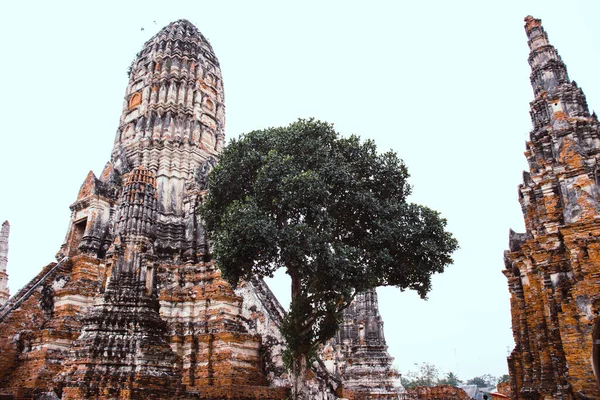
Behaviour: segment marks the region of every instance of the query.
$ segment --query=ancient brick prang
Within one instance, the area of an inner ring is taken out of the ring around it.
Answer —
[[[8,300],[10,294],[8,284],[7,264],[8,260],[8,243],[10,228],[9,222],[5,221],[2,225],[0,232],[0,307],[5,304]]]
[[[598,316],[600,309],[600,209],[599,195],[600,126],[595,115],[590,115],[584,94],[574,81],[570,81],[565,66],[554,47],[549,44],[547,35],[538,19],[527,17],[524,22],[530,49],[531,82],[535,97],[531,104],[532,129],[525,153],[530,169],[523,174],[524,182],[519,188],[519,198],[524,216],[526,233],[510,233],[510,250],[505,253],[506,268],[503,272],[508,279],[511,296],[512,327],[516,345],[508,360],[513,399],[543,398],[566,399],[580,398],[600,399],[597,380],[593,375],[598,369],[600,328]]]
[[[389,355],[383,329],[383,322],[379,312],[377,294],[374,289],[356,295],[355,299],[345,311],[342,325],[331,343],[325,348],[323,357],[329,370],[341,379],[345,391],[353,392],[347,397],[358,398],[362,395],[374,399],[397,399],[406,398],[406,392],[400,381],[400,375],[392,366],[393,358]]]

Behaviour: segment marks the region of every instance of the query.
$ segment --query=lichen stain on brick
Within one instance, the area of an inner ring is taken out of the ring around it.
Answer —
[[[553,115],[553,119],[558,120],[566,120],[568,119],[568,115],[563,111],[555,111]]]

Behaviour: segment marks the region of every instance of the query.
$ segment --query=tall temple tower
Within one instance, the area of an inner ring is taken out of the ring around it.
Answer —
[[[505,253],[506,268],[503,272],[507,278],[511,295],[512,328],[516,346],[508,359],[513,395],[515,399],[600,399],[598,380],[600,368],[600,126],[595,114],[590,115],[584,94],[574,81],[569,79],[565,65],[550,41],[539,20],[529,16],[524,20],[530,50],[531,82],[534,94],[530,112],[533,126],[525,153],[529,167],[519,188],[519,196],[526,227],[526,233],[510,233],[510,250]]]
[[[7,261],[8,263],[7,253],[8,255],[8,241],[10,230],[10,226],[8,221],[4,221],[0,230],[0,307],[5,304],[8,300],[10,294],[8,286]]]

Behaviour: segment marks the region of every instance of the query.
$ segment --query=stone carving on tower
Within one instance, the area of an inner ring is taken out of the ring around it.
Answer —
[[[284,311],[265,283],[259,277],[232,289],[213,262],[198,210],[209,187],[208,174],[215,165],[224,142],[225,116],[223,86],[219,64],[209,43],[192,23],[182,19],[168,25],[146,43],[131,65],[125,99],[111,157],[99,177],[89,171],[71,208],[72,213],[65,240],[57,255],[58,262],[49,264],[0,309],[0,394],[21,398],[106,399],[286,399],[290,382],[282,358],[285,346],[279,330]],[[349,348],[337,346],[341,357],[352,357],[356,364],[345,369],[352,385],[370,388],[379,393],[378,381],[390,392],[389,382],[394,380],[377,309],[375,291],[360,295],[353,318],[366,326],[368,337]],[[317,372],[311,399],[335,399],[333,381]],[[0,297],[5,275],[0,267]],[[363,368],[373,368],[374,374],[368,376]]]
[[[533,126],[525,153],[529,167],[519,188],[519,197],[525,221],[526,233],[510,232],[509,249],[505,254],[506,268],[503,272],[507,278],[511,296],[512,328],[516,345],[508,360],[514,399],[600,399],[597,375],[600,370],[600,222],[600,126],[595,114],[590,114],[583,91],[568,76],[566,67],[556,50],[549,42],[540,20],[529,16],[524,20],[530,50],[531,82],[534,94],[530,112]]]
[[[8,300],[10,294],[8,286],[7,261],[8,263],[8,242],[10,230],[10,226],[8,221],[4,221],[1,228],[0,233],[0,307],[4,305]]]

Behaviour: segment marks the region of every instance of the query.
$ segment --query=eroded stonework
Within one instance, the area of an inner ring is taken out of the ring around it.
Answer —
[[[71,208],[72,213],[67,235],[57,257],[60,261],[47,266],[0,309],[0,395],[18,399],[49,398],[78,399],[285,399],[291,384],[282,360],[285,344],[278,330],[285,312],[264,282],[258,278],[232,289],[213,262],[198,210],[208,189],[208,172],[214,167],[224,140],[224,93],[219,64],[209,43],[190,21],[174,21],[147,42],[132,64],[121,118],[111,157],[99,177],[89,172]],[[373,382],[389,382],[398,377],[390,367],[391,359],[387,353],[380,318],[361,305],[361,319],[378,334],[354,346],[363,354],[356,358],[358,368],[345,388],[344,377],[334,377],[317,361],[313,366],[310,399],[330,400],[365,381],[376,398],[396,398],[387,383],[380,389]],[[372,368],[373,380],[365,369]]]
[[[506,268],[503,272],[507,278],[511,295],[512,328],[516,346],[508,359],[513,398],[518,399],[600,399],[597,377],[599,371],[600,333],[600,185],[600,126],[595,114],[590,115],[584,94],[574,81],[569,79],[565,65],[548,39],[539,19],[527,17],[524,22],[530,49],[531,82],[535,97],[531,104],[532,129],[525,154],[529,164],[529,171],[523,174],[524,182],[519,188],[519,199],[525,219],[526,233],[510,233],[510,250],[505,253]]]

